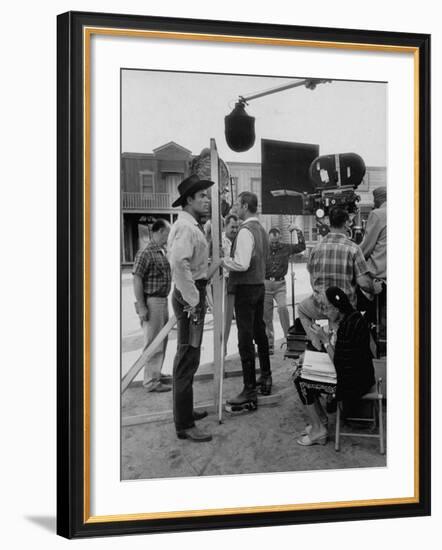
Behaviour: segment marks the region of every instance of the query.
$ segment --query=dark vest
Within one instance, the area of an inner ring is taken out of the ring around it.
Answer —
[[[249,269],[244,272],[229,271],[229,290],[234,291],[235,285],[249,285],[264,284],[265,275],[266,261],[269,251],[269,243],[267,233],[258,221],[252,220],[244,225],[239,231],[250,230],[254,239],[254,247],[252,253]],[[232,259],[235,253],[237,240],[237,237],[232,245],[231,254]]]

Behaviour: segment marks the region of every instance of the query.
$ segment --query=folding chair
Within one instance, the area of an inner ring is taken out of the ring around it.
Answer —
[[[380,453],[385,454],[383,414],[383,399],[386,398],[386,361],[374,361],[375,377],[376,381],[375,385],[370,392],[361,397],[361,401],[367,401],[371,402],[372,416],[367,418],[359,418],[347,417],[346,420],[370,423],[375,430],[377,426],[377,433],[355,432],[341,432],[341,413],[342,403],[338,402],[336,417],[335,446],[335,451],[340,451],[340,439],[342,436],[375,438],[379,439],[380,447]]]

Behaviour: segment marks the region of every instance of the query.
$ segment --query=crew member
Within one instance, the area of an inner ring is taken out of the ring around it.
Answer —
[[[278,227],[271,228],[269,232],[270,251],[266,263],[265,286],[264,318],[269,345],[269,352],[272,356],[274,348],[273,310],[275,301],[277,305],[280,322],[282,327],[285,339],[287,339],[287,335],[290,325],[290,319],[287,307],[287,291],[285,277],[288,271],[289,259],[291,255],[303,252],[306,248],[303,233],[298,227],[291,225],[288,230],[297,232],[298,244],[289,244],[281,242],[281,233]]]
[[[321,344],[312,326],[315,320],[326,319],[326,313],[327,301],[325,297],[325,290],[330,287],[338,287],[347,295],[352,306],[355,307],[357,302],[356,293],[356,285],[360,286],[363,290],[371,294],[378,294],[381,290],[381,285],[370,276],[368,267],[360,247],[348,238],[347,233],[348,212],[340,207],[333,207],[329,211],[330,231],[311,251],[307,263],[313,294],[301,302],[298,307],[299,317],[308,337],[316,349],[321,350]]]
[[[207,189],[213,185],[212,181],[200,179],[197,175],[191,175],[179,184],[178,189],[180,196],[171,206],[175,207],[182,206],[182,211],[173,225],[169,236],[168,247],[174,285],[172,303],[177,322],[177,350],[173,366],[173,412],[177,438],[198,442],[211,441],[212,435],[196,427],[194,422],[207,416],[207,411],[199,412],[193,410],[193,379],[199,365],[206,307],[205,303],[208,274],[208,244],[200,220],[201,216],[208,217],[210,202]]]
[[[363,254],[366,259],[370,275],[375,278],[387,280],[387,267],[386,263],[387,255],[387,191],[386,187],[379,187],[373,190],[374,208],[369,215],[366,227],[364,237],[360,245]]]
[[[226,409],[232,412],[257,409],[257,399],[254,340],[257,344],[261,375],[259,385],[263,394],[269,394],[271,390],[271,373],[268,344],[263,317],[265,264],[269,247],[267,234],[257,218],[258,197],[252,192],[244,192],[239,195],[235,210],[238,216],[242,221],[238,234],[233,244],[230,258],[225,258],[223,262],[224,267],[229,270],[229,285],[235,296],[234,306],[238,333],[238,347],[242,365],[243,379],[243,388],[239,395],[227,401]]]
[[[144,350],[146,350],[157,335],[168,322],[168,303],[167,299],[171,288],[171,272],[169,263],[166,256],[165,248],[170,230],[170,225],[165,219],[157,219],[151,227],[152,237],[150,243],[136,255],[133,267],[133,285],[136,302],[136,309],[142,327],[144,338]],[[167,344],[167,336],[153,353],[145,365],[143,385],[149,392],[166,392],[172,390],[171,386],[161,382],[161,371],[164,361]]]
[[[379,312],[379,317],[377,320],[374,304],[368,300],[363,295],[359,297],[358,309],[366,309],[371,322],[379,323],[379,335],[382,339],[386,339],[386,302],[387,290],[386,286],[387,276],[387,187],[379,187],[373,190],[374,208],[368,218],[363,241],[360,245],[363,254],[366,260],[371,277],[382,281],[382,292],[377,296]]]

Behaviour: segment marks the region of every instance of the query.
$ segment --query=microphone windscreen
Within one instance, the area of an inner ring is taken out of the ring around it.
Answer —
[[[242,152],[249,150],[255,144],[255,118],[248,115],[246,112],[243,103],[238,102],[231,113],[225,117],[225,135],[227,144],[233,151]]]

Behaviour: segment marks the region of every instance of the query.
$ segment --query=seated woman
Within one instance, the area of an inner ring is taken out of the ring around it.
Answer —
[[[319,326],[311,326],[335,365],[337,380],[337,385],[313,382],[298,376],[295,380],[295,385],[301,400],[306,407],[311,422],[297,441],[298,444],[306,446],[317,444],[326,444],[328,435],[327,430],[327,416],[321,405],[319,398],[320,393],[335,394],[337,401],[342,401],[347,404],[357,401],[361,396],[368,392],[375,383],[374,371],[370,346],[370,337],[368,325],[362,314],[354,309],[345,293],[339,287],[331,287],[326,290],[327,305],[326,312],[330,325],[338,328],[327,333]]]

